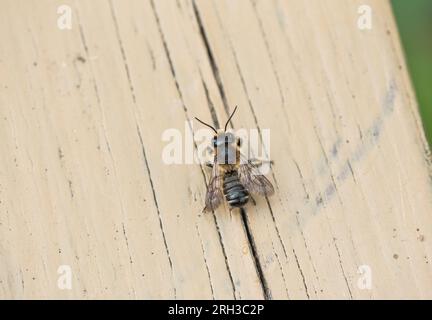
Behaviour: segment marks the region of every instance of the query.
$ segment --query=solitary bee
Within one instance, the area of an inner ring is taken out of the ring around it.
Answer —
[[[241,139],[230,132],[226,132],[228,124],[236,111],[237,106],[230,116],[225,125],[224,131],[219,130],[219,132],[213,127],[197,118],[195,119],[206,126],[212,129],[215,133],[212,142],[214,150],[214,161],[206,165],[212,167],[212,171],[206,195],[204,212],[212,211],[219,207],[225,197],[231,211],[234,208],[243,208],[248,202],[252,198],[252,194],[263,196],[269,196],[274,193],[274,189],[270,181],[258,171],[262,161],[255,159],[248,159],[240,153]]]

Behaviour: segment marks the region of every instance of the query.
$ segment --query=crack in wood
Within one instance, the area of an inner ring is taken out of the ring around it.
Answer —
[[[193,0],[194,10],[200,29],[200,32],[206,47],[209,58],[211,62],[213,73],[217,84],[222,86],[218,89],[225,95],[222,84],[220,80],[219,70],[210,48],[209,42],[197,8]],[[228,37],[228,41],[233,55],[237,70],[239,74],[243,88],[246,94],[248,101],[254,120],[256,126],[261,140],[262,142],[262,136],[260,127],[248,92],[245,81],[240,68],[237,57],[236,53],[233,47],[230,39]],[[280,242],[286,255],[286,251],[279,231],[277,225],[270,203],[266,196],[266,199],[273,222]],[[309,299],[308,290],[303,273],[299,264],[297,265],[302,276],[305,289],[306,293]],[[277,180],[273,171],[272,172],[273,179],[277,188],[278,188]],[[262,284],[264,292],[266,292],[264,283],[265,279],[262,273]],[[262,269],[258,267],[260,264],[259,260],[255,260],[255,263],[257,267],[257,271]],[[243,215],[242,217],[245,228],[248,222],[245,220]],[[220,23],[220,18],[218,14],[217,15]],[[232,119],[230,124],[233,126]],[[266,154],[266,156],[268,151],[264,150]],[[223,99],[225,106],[226,101]],[[228,108],[227,104],[225,107]],[[224,27],[221,25],[222,29]],[[257,254],[256,257],[258,259]]]
[[[343,265],[339,249],[336,242],[335,238],[333,238],[333,242],[335,249],[337,253],[339,265],[341,269],[342,274],[345,281],[346,286],[348,290],[351,301],[353,298],[352,292],[346,275]]]
[[[214,106],[212,101],[211,100],[207,86],[202,76],[201,72],[200,71],[200,75],[202,83],[205,93],[207,101],[208,106],[210,111],[213,123],[215,128],[220,128],[220,126]]]
[[[161,231],[168,260],[172,276],[174,280],[174,269],[172,261],[169,247],[167,241],[162,219],[162,215],[160,210],[152,177],[141,133],[136,117],[134,112],[137,133],[141,147],[143,157],[150,185],[152,192],[154,202],[158,216],[160,229]],[[130,73],[126,55],[122,42],[118,25],[117,19],[115,15],[114,8],[111,0],[110,0],[109,4],[116,32],[116,35],[120,49],[123,62],[128,82],[133,103],[136,109],[137,105],[133,84]],[[174,298],[177,298],[177,289],[174,281],[173,284]]]
[[[170,68],[171,73],[173,77],[177,91],[181,100],[185,116],[188,121],[190,129],[192,130],[190,122],[190,119],[188,115],[188,111],[184,102],[182,93],[179,84],[177,80],[173,62],[172,63],[171,57],[168,46],[163,33],[162,28],[158,14],[153,0],[150,1],[156,22],[161,40],[162,40],[164,51],[168,61]],[[225,266],[229,276],[230,280],[232,286],[233,296],[236,297],[236,288],[233,279],[230,267],[229,266],[228,259],[217,219],[213,211],[213,217],[216,229],[218,234],[219,240],[224,257],[225,261]],[[202,164],[200,164],[201,173],[202,173],[205,184],[207,185],[207,179]],[[194,143],[195,150],[197,150],[197,146],[195,140]]]
[[[207,261],[207,259],[205,255],[205,251],[204,246],[201,235],[198,227],[196,223],[195,226],[197,233],[199,240],[200,238],[200,243],[203,256],[204,262],[206,269],[208,278],[210,285],[212,297],[213,301],[215,299],[214,292],[213,284],[210,273],[209,268]]]
[[[262,266],[261,265],[257,249],[253,235],[250,229],[249,222],[247,218],[246,210],[244,208],[240,208],[240,211],[243,223],[242,223],[246,236],[247,236],[249,248],[252,254],[253,259],[257,274],[261,283],[263,294],[265,300],[271,300],[272,298],[271,292],[264,275]]]
[[[195,0],[192,0],[192,4],[194,13],[199,29],[201,38],[203,42],[211,68],[213,76],[217,85],[218,90],[223,103],[224,108],[227,115],[230,115],[229,109],[229,105],[226,96],[223,84],[221,78],[220,73],[210,46],[207,35],[205,31],[199,11],[196,5]]]
[[[171,270],[172,275],[174,274],[174,270],[170,252],[167,242],[167,241],[163,225],[162,217],[159,206],[154,185],[146,153],[144,145],[141,134],[138,127],[137,128],[137,134],[138,134],[141,146],[142,152],[149,181],[152,192],[154,202],[158,216],[160,229],[161,229],[163,239],[165,248],[166,250],[167,256]],[[174,295],[175,299],[176,297],[176,288],[175,283],[173,283]]]
[[[222,83],[217,65],[215,60],[200,16],[199,11],[196,5],[195,1],[192,1],[194,12],[200,32],[201,38],[204,44],[211,67],[213,75],[219,91],[220,96],[223,102],[224,107],[227,115],[231,114],[230,113],[227,100],[225,95],[225,91]],[[254,263],[257,274],[260,281],[263,293],[265,299],[271,299],[271,294],[264,276],[259,258],[258,257],[257,250],[254,242],[252,233],[251,233],[249,228],[248,223],[244,209],[242,208],[241,212],[242,222],[243,228],[245,229],[249,244],[249,248],[250,247],[253,254]],[[231,127],[234,127],[232,118],[230,122]]]

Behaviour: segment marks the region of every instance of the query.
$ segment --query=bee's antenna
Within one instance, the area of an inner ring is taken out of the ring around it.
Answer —
[[[217,134],[217,130],[215,128],[208,124],[202,121],[196,117],[195,118],[195,119],[206,126],[210,128]]]
[[[236,111],[237,110],[237,106],[236,106],[229,118],[226,123],[225,126],[224,132],[226,132],[228,124]]]

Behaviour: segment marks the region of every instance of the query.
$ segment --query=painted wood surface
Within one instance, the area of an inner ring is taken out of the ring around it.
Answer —
[[[0,298],[242,299],[323,299],[432,298],[432,192],[430,158],[390,6],[385,0],[336,0],[314,1],[286,0],[176,0],[76,0],[1,0],[0,7]],[[273,198],[256,198],[256,206],[248,206],[244,216],[223,206],[212,214],[201,214],[209,173],[201,164],[166,165],[162,160],[164,130],[172,128],[185,132],[185,122],[196,116],[220,127],[237,104],[240,108],[232,122],[235,128],[270,129],[273,169],[269,177],[277,190]],[[372,30],[358,30],[359,6],[366,4],[372,8]],[[58,29],[58,7],[71,6],[72,18],[71,30]],[[70,270],[72,277],[70,290],[61,286],[61,279]]]

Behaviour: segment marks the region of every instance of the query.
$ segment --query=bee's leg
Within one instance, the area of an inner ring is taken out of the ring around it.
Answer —
[[[250,199],[252,202],[254,206],[256,206],[256,202],[252,195],[249,195]]]
[[[273,160],[263,159],[256,158],[252,158],[248,160],[249,164],[255,167],[260,167],[266,164],[270,164],[271,167],[274,163],[274,161]]]
[[[213,168],[214,164],[214,156],[212,156],[213,149],[209,146],[208,146],[206,150],[207,150],[207,154],[204,159],[202,159],[205,166],[209,168]]]
[[[236,207],[229,207],[230,216],[231,215],[233,214],[233,210],[234,211],[239,210],[240,213],[242,208]],[[237,213],[235,212],[234,212],[235,215]]]

